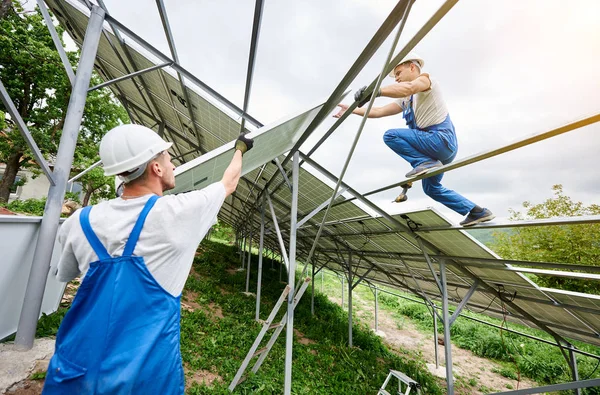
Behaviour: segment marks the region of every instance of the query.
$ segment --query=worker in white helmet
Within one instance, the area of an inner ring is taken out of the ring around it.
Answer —
[[[427,74],[422,72],[424,61],[421,57],[413,53],[404,58],[393,70],[389,76],[395,79],[397,83],[380,88],[376,96],[383,96],[396,99],[393,103],[380,107],[372,107],[368,118],[378,118],[396,115],[401,113],[408,127],[388,130],[383,137],[385,143],[395,152],[410,163],[413,169],[406,174],[407,178],[419,176],[453,161],[458,151],[458,145],[454,126],[451,120],[438,83]],[[458,213],[467,217],[459,224],[463,226],[470,226],[493,219],[494,215],[489,209],[481,207],[454,191],[446,188],[441,183],[443,173],[422,179],[422,186],[425,193],[432,198]],[[366,86],[358,90],[355,95],[355,101],[359,102],[358,107],[361,107],[370,100],[371,95],[366,92]],[[400,202],[407,200],[406,193],[413,183],[402,184],[403,190],[395,201]],[[333,116],[340,118],[349,107],[344,104],[337,104],[342,109]],[[362,116],[365,114],[365,108],[355,108],[352,113]]]
[[[168,150],[173,144],[165,141],[149,128],[137,125],[121,125],[108,132],[100,143],[100,155],[106,175],[117,175],[125,182],[122,196],[77,211],[63,224],[59,234],[62,251],[56,275],[59,281],[67,282],[78,276],[84,276],[75,298],[58,331],[54,355],[49,363],[43,394],[184,394],[184,378],[180,350],[180,297],[198,245],[214,223],[225,198],[236,189],[242,170],[242,155],[252,147],[253,140],[241,134],[235,145],[235,153],[221,180],[203,189],[175,195],[162,196],[164,192],[175,187],[174,167]]]

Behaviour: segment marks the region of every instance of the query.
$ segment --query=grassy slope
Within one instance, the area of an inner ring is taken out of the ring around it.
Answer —
[[[389,369],[397,369],[406,373],[427,387],[423,392],[429,394],[442,394],[437,380],[427,372],[423,362],[410,355],[398,356],[389,352],[369,329],[358,324],[354,328],[354,348],[347,349],[347,314],[338,306],[328,301],[325,296],[319,295],[315,299],[315,310],[319,313],[313,318],[310,313],[310,297],[304,297],[296,309],[294,327],[315,343],[306,344],[294,343],[293,385],[292,392],[298,394],[312,394],[353,393],[358,394],[375,393],[385,379]],[[182,354],[185,365],[193,370],[207,370],[220,375],[224,380],[210,387],[195,385],[187,392],[191,394],[228,394],[227,387],[261,328],[254,320],[255,299],[240,293],[245,283],[245,272],[232,271],[237,265],[238,259],[234,248],[218,243],[204,242],[204,252],[195,261],[193,274],[186,284],[186,289],[193,292],[196,302],[204,306],[213,303],[222,310],[223,318],[212,317],[208,309],[182,313]],[[238,386],[238,393],[281,393],[283,389],[285,343],[283,333],[258,373]],[[285,285],[278,282],[278,273],[264,269],[261,303],[261,318],[266,318]],[[265,259],[265,268],[270,267],[270,263]],[[251,284],[251,289],[256,289],[255,284]]]

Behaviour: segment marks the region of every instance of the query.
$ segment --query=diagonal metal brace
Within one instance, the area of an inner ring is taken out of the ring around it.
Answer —
[[[452,315],[449,320],[449,325],[452,325],[456,319],[460,314],[464,307],[468,302],[469,300],[476,290],[480,283],[478,279],[476,279],[471,287]]]

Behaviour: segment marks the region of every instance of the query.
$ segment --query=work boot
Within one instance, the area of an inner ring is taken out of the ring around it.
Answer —
[[[443,166],[443,163],[439,161],[429,161],[419,165],[405,175],[406,178],[416,177],[425,173],[433,169]]]
[[[472,226],[481,223],[489,221],[495,218],[495,216],[488,208],[483,208],[483,210],[474,214],[473,209],[461,223],[460,221],[460,225],[464,227]]]

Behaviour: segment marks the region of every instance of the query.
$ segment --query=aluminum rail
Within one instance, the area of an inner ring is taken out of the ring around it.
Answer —
[[[502,147],[476,154],[437,168],[422,175],[364,193],[362,196],[365,197],[395,188],[408,182],[413,182],[451,171],[459,168],[515,150],[571,131],[596,123],[600,121],[600,113],[545,132],[539,133],[516,141]],[[337,204],[338,205],[345,204],[355,199],[351,198]]]
[[[19,113],[2,82],[0,80],[0,98],[9,114],[16,125],[25,141],[32,152],[35,159],[41,168],[51,185],[55,185],[55,178],[51,169],[32,136],[24,121]]]
[[[179,59],[169,22],[165,6],[163,0],[156,0],[157,7],[170,50],[170,51],[175,63],[179,63]],[[177,71],[177,74],[185,101],[184,107],[187,108],[191,123],[197,139],[199,147],[202,147],[202,137],[198,129],[188,91],[186,87],[184,78],[180,71]]]
[[[61,60],[65,69],[67,75],[72,87],[74,84],[75,78],[75,74],[72,67],[65,50],[62,42],[57,32],[47,8],[43,0],[36,0],[38,6],[42,14],[55,46],[59,54]]]
[[[149,67],[145,69],[128,74],[122,76],[105,82],[92,87],[88,89],[88,92],[103,88],[122,81],[127,80],[146,73],[166,67],[170,66],[173,63],[169,62],[164,63]]]
[[[62,205],[66,189],[68,175],[72,165],[74,152],[83,115],[86,99],[102,28],[105,13],[100,7],[93,6],[87,27],[79,64],[68,107],[53,173],[55,184],[50,186],[46,206],[39,233],[18,326],[15,343],[19,348],[32,349],[46,283],[49,271],[52,252],[56,238]]]
[[[245,124],[245,119],[243,115],[248,113],[249,100],[252,84],[256,55],[257,47],[259,36],[262,16],[263,8],[263,0],[256,0],[254,14],[253,26],[252,31],[250,48],[247,71],[243,106],[242,110],[243,112],[240,127],[240,134],[244,132]]]

